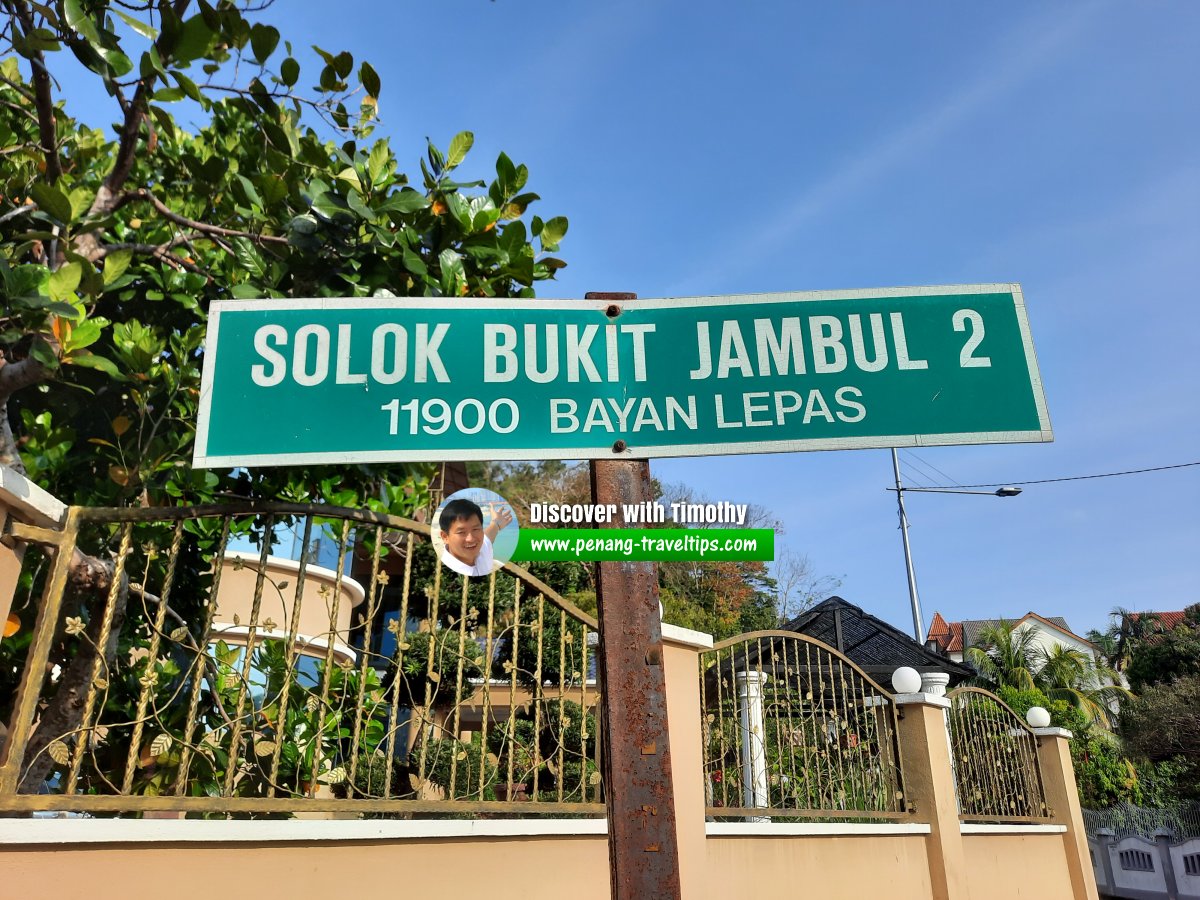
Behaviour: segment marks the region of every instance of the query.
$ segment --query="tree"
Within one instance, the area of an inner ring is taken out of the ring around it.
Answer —
[[[474,137],[464,130],[443,151],[430,142],[416,187],[399,170],[387,139],[374,138],[382,83],[371,64],[314,47],[321,61],[311,97],[297,89],[302,66],[274,26],[251,19],[261,4],[180,0],[65,0],[60,4],[3,0],[0,27],[0,294],[0,460],[71,503],[98,505],[199,503],[229,491],[245,497],[329,502],[406,513],[426,503],[430,466],[300,468],[213,473],[190,468],[206,309],[217,298],[312,296],[534,296],[534,285],[566,264],[553,256],[568,227],[565,217],[523,219],[537,195],[526,190],[528,170],[501,153],[490,182],[456,180]],[[76,554],[71,575],[88,638],[52,661],[65,671],[42,717],[69,731],[92,653],[114,657],[118,627],[106,647],[95,649],[101,616],[94,615],[114,576],[103,545]],[[56,73],[77,61],[112,97],[115,137],[75,119],[55,92]],[[200,129],[186,132],[171,109],[184,109]],[[115,621],[125,618],[128,586],[121,584]]]
[[[1145,688],[1137,698],[1123,707],[1120,720],[1125,741],[1130,748],[1153,762],[1171,762],[1180,769],[1176,780],[1183,796],[1192,799],[1200,799],[1200,676],[1193,675]]]
[[[1097,646],[1108,667],[1119,673],[1124,673],[1128,667],[1136,650],[1148,639],[1166,630],[1158,616],[1153,613],[1134,613],[1125,608],[1118,606],[1111,609],[1109,626],[1103,631],[1092,629],[1087,634],[1087,639]]]
[[[1150,686],[1165,684],[1177,679],[1200,676],[1200,624],[1196,624],[1195,611],[1198,607],[1189,607],[1189,618],[1172,630],[1155,635],[1152,639],[1145,640],[1134,650],[1127,671],[1127,675],[1134,690],[1140,692]]]
[[[1002,620],[998,625],[987,626],[980,632],[975,645],[966,649],[966,660],[980,675],[982,679],[995,685],[1011,687],[1020,690],[1034,689],[1035,644],[1036,634],[1028,629],[1014,629],[1011,623]]]
[[[975,645],[967,649],[966,659],[987,683],[1020,691],[1040,690],[1053,700],[1060,700],[1083,712],[1088,719],[1109,727],[1111,710],[1121,699],[1129,696],[1129,692],[1117,684],[1118,677],[1114,672],[1082,651],[1057,644],[1045,649],[1038,644],[1036,632],[1031,629],[1018,629],[1003,619],[999,624],[987,627],[981,631]]]

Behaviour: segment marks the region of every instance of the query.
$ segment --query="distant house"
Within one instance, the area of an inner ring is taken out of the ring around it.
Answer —
[[[1171,631],[1177,627],[1188,624],[1188,610],[1176,611],[1151,611],[1135,612],[1126,614],[1122,623],[1122,634],[1128,635],[1139,634],[1142,641],[1153,643],[1156,633],[1163,633]]]
[[[957,662],[964,662],[966,648],[978,645],[980,636],[986,629],[1007,625],[1013,632],[1031,630],[1035,632],[1034,647],[1048,653],[1056,645],[1080,651],[1095,659],[1097,651],[1095,645],[1083,637],[1073,632],[1063,617],[1045,617],[1033,612],[1015,620],[989,619],[948,622],[939,612],[935,612],[926,639],[926,647],[944,655]]]
[[[834,596],[816,605],[782,626],[783,630],[797,632],[821,641],[847,656],[869,676],[889,690],[891,675],[898,667],[909,666],[921,673],[942,672],[950,676],[950,687],[975,676],[975,672],[961,662],[929,650],[903,632],[842,598]]]

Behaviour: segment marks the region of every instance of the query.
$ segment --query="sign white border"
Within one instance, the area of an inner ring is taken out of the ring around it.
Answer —
[[[193,463],[198,468],[250,466],[444,461],[448,455],[461,460],[496,460],[634,458],[638,459],[855,449],[875,449],[972,444],[1048,442],[1054,440],[1021,286],[1015,283],[997,283],[708,296],[635,300],[542,299],[348,298],[217,300],[210,307]],[[410,309],[480,310],[581,309],[603,310],[628,303],[638,310],[827,301],[1008,293],[1012,294],[1039,422],[1038,430],[877,436],[769,441],[729,441],[718,444],[628,445],[623,453],[604,454],[601,447],[488,449],[332,451],[262,454],[208,455],[207,442],[218,347],[208,339],[218,334],[222,311],[364,309],[395,307],[398,301]]]

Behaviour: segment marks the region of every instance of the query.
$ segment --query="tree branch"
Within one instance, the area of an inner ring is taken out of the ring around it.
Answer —
[[[57,124],[48,69],[45,64],[45,56],[41,50],[35,50],[27,57],[31,62],[33,73],[34,98],[42,149],[46,162],[46,180],[53,185],[62,174],[61,162],[59,158],[57,139]],[[10,10],[20,21],[27,37],[34,29],[33,13],[30,8],[17,0],[8,4]]]
[[[28,203],[16,207],[0,216],[0,224],[24,214],[32,213],[40,207],[35,203]]]
[[[282,236],[266,235],[218,226],[192,219],[175,212],[145,188],[123,194],[115,200],[114,209],[136,200],[146,200],[166,219],[178,225],[192,229],[202,236],[243,237],[253,241],[263,243],[288,244],[288,239]]]
[[[5,358],[0,350],[0,407],[4,406],[13,393],[24,388],[45,380],[49,373],[45,366],[32,356],[14,361]]]
[[[111,212],[119,192],[131,174],[135,162],[142,119],[148,115],[147,97],[152,93],[156,77],[152,73],[138,81],[132,100],[125,102],[124,97],[118,91],[118,102],[122,107],[124,116],[119,135],[118,147],[113,166],[99,188],[88,212],[89,217],[102,218]],[[75,251],[89,259],[95,259],[99,246],[99,239],[94,232],[84,232],[75,239]],[[177,18],[181,19],[191,0],[174,0],[173,11]],[[162,35],[154,44],[161,53]]]

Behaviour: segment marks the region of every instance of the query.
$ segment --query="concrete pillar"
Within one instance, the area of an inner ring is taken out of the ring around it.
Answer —
[[[950,678],[949,673],[945,672],[936,671],[921,673],[921,692],[929,694],[938,697],[945,696]]]
[[[1097,861],[1102,867],[1107,893],[1112,893],[1115,889],[1114,871],[1112,864],[1112,850],[1115,834],[1113,830],[1105,828],[1099,828],[1096,833],[1097,845]]]
[[[933,900],[969,900],[968,878],[944,713],[950,705],[946,699],[925,693],[895,695],[901,714],[899,726],[907,800],[915,809],[917,820],[929,823],[931,831],[926,840],[927,856]]]
[[[1166,900],[1179,900],[1178,880],[1170,850],[1173,833],[1169,830],[1159,829],[1154,832],[1154,836],[1161,862],[1167,890]]]
[[[1039,762],[1041,767],[1047,804],[1052,811],[1054,822],[1067,826],[1067,831],[1063,834],[1064,848],[1075,900],[1098,900],[1098,891],[1090,858],[1087,839],[1069,747],[1071,733],[1063,728],[1036,728]]]
[[[740,711],[742,784],[743,792],[743,807],[767,808],[769,804],[762,689],[768,678],[765,673],[753,671],[735,673]],[[748,817],[746,821],[759,822],[769,821],[768,817]]]
[[[707,859],[705,811],[707,805],[703,764],[703,741],[699,673],[699,652],[712,647],[712,636],[665,623],[662,626],[670,753],[676,820],[676,836],[679,855],[681,896],[690,899],[707,897]]]

